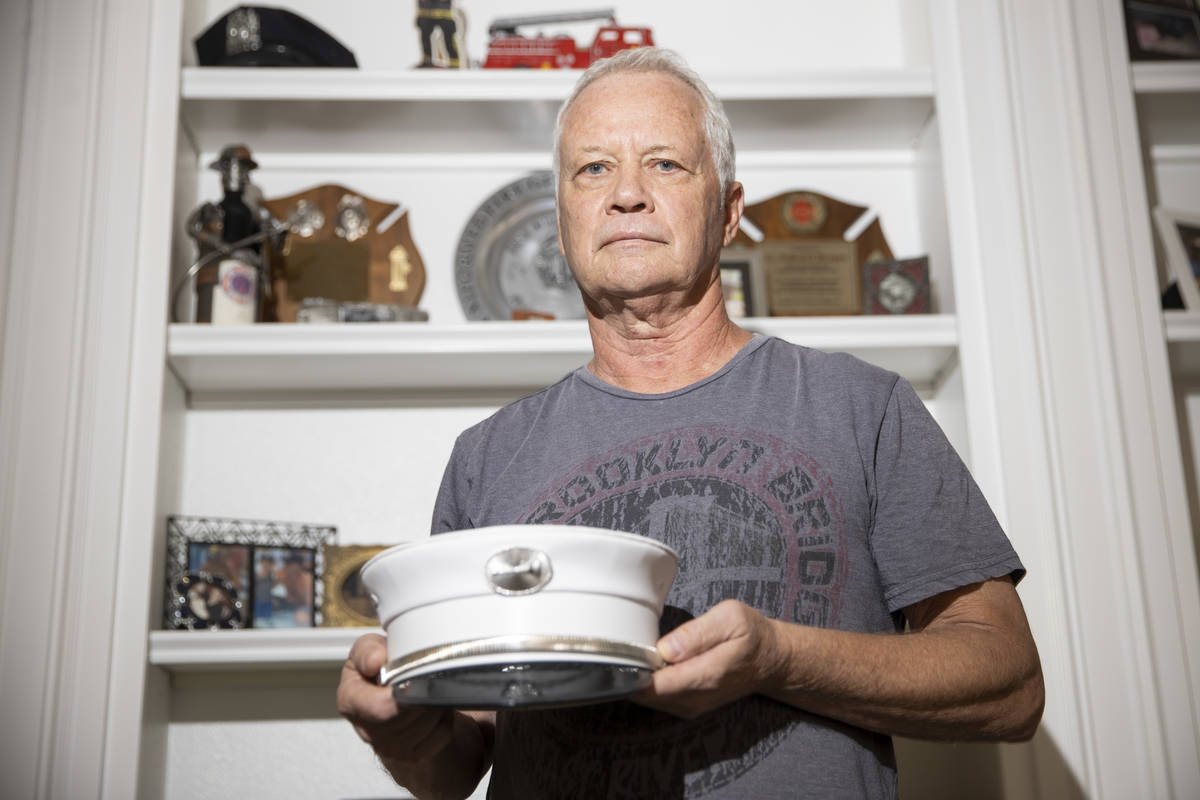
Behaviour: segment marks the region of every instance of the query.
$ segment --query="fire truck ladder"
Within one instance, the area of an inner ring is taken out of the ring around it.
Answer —
[[[589,21],[596,19],[604,19],[615,20],[615,9],[608,8],[588,11],[558,13],[554,14],[499,18],[493,21],[488,29],[489,36],[506,35],[517,35],[517,28],[529,25],[540,25],[556,23]]]

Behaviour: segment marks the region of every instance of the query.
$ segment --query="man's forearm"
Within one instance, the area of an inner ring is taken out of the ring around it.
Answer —
[[[421,800],[461,800],[471,794],[490,765],[493,740],[491,720],[477,719],[463,713],[456,713],[454,720],[454,732],[450,743],[432,758],[416,762],[404,762],[381,755],[380,761],[395,781]]]
[[[1041,716],[1043,687],[1037,655],[1021,637],[974,624],[949,625],[908,634],[865,634],[809,628],[773,621],[782,656],[764,694],[805,710],[878,732],[927,739],[961,740],[972,739],[1021,740],[1031,737]]]

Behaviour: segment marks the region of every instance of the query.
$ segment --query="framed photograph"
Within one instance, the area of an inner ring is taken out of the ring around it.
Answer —
[[[252,620],[255,628],[280,627],[314,627],[317,613],[315,579],[315,550],[311,548],[257,547],[254,551],[254,571]]]
[[[335,545],[325,548],[325,564],[322,615],[322,625],[333,627],[379,627],[375,606],[361,580],[360,569],[370,558],[390,547],[386,545]]]
[[[336,538],[336,528],[328,525],[203,517],[173,516],[167,520],[167,554],[165,576],[164,627],[174,629],[231,629],[257,627],[311,627],[320,624],[321,578],[324,568],[324,549]]]
[[[1184,212],[1159,206],[1154,209],[1155,222],[1167,257],[1169,274],[1174,277],[1186,310],[1200,312],[1200,216],[1200,212]]]
[[[1155,60],[1200,59],[1200,11],[1195,0],[1125,0],[1125,14],[1127,38],[1131,61]]]
[[[765,278],[763,273],[761,254],[754,248],[738,245],[734,245],[723,249],[720,262],[720,277],[727,313],[731,319],[767,316]]]

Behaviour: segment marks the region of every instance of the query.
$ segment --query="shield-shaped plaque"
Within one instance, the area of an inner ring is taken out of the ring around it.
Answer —
[[[276,319],[294,323],[300,304],[307,298],[323,298],[340,302],[365,302],[416,307],[423,291],[426,277],[423,262],[411,236],[407,211],[397,203],[375,200],[342,185],[321,185],[290,196],[263,201],[264,207],[288,228],[283,245],[273,257],[272,270]]]
[[[753,248],[759,252],[765,277],[769,314],[776,316],[855,314],[862,313],[862,264],[894,258],[877,217],[852,241],[846,241],[845,232],[869,210],[811,190],[797,190],[777,195],[745,208],[743,216],[763,233],[762,241],[756,243],[741,230],[733,244]]]

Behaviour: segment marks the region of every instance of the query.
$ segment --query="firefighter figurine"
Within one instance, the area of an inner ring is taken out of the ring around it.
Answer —
[[[459,13],[454,7],[453,0],[417,0],[417,13],[416,24],[420,31],[422,52],[422,59],[418,67],[423,68],[449,68],[456,69],[463,67],[462,49],[462,33],[465,25],[460,24]]]

